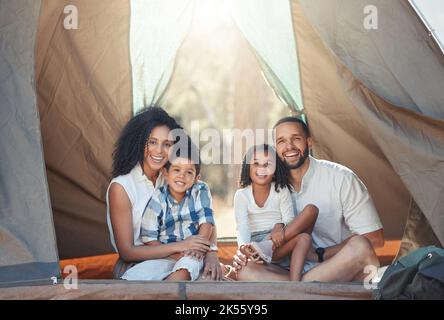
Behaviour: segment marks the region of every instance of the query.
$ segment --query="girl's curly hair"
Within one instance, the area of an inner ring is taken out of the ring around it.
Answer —
[[[241,170],[239,185],[242,189],[252,184],[252,181],[250,175],[250,165],[252,161],[254,155],[257,151],[261,151],[267,153],[273,157],[276,162],[276,169],[272,181],[275,182],[275,189],[278,193],[280,189],[287,188],[291,189],[291,185],[288,178],[288,169],[279,157],[277,156],[275,148],[267,144],[262,144],[260,145],[255,145],[249,148],[249,149],[244,157]]]
[[[145,147],[148,139],[153,129],[158,126],[167,126],[170,130],[183,128],[164,110],[158,106],[150,106],[144,108],[125,125],[115,145],[115,148],[112,155],[113,161],[112,174],[113,178],[118,176],[127,174],[139,163],[143,166]]]

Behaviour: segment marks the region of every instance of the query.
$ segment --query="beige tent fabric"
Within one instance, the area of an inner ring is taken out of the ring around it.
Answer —
[[[36,57],[36,78],[44,151],[60,258],[74,257],[112,252],[106,222],[105,192],[110,179],[113,145],[122,127],[132,114],[131,73],[129,54],[129,29],[130,9],[128,0],[99,1],[81,0],[44,0],[42,4],[37,38]],[[79,30],[65,30],[63,22],[65,18],[64,9],[65,5],[74,5],[78,8]]]
[[[298,1],[292,1],[293,22],[298,48],[305,110],[312,133],[315,140],[314,153],[317,157],[334,161],[345,165],[353,170],[364,182],[373,198],[384,227],[385,238],[401,238],[403,232],[411,197],[398,176],[370,133],[365,119],[361,115],[353,104],[348,93],[344,89],[340,75],[338,71],[339,61],[326,46],[303,13]]]
[[[39,121],[34,84],[34,55],[35,37],[39,13],[40,1],[28,0],[0,1],[0,137],[0,283],[22,281],[49,280],[50,276],[59,276],[57,251],[51,213],[51,207],[47,185],[42,151]]]
[[[140,111],[143,107],[161,102],[164,93],[170,81],[174,70],[175,58],[178,50],[188,33],[193,17],[194,8],[197,0],[131,0],[130,37],[130,53],[131,57],[133,88],[133,113]]]
[[[431,227],[427,219],[424,215],[421,210],[418,206],[415,201],[412,201],[411,208],[408,216],[406,225],[403,237],[401,242],[401,246],[398,253],[397,259],[420,247],[435,245],[439,244],[440,242],[435,233]]]
[[[437,238],[444,244],[444,121],[417,114],[409,110],[393,106],[379,97],[354,78],[348,70],[344,68],[342,73],[344,84],[357,108],[366,120],[373,136],[412,195],[415,201],[428,221]],[[418,220],[416,233],[425,232],[419,228],[422,222]],[[412,212],[412,219],[416,216]]]
[[[444,56],[416,13],[407,0],[328,0],[299,0],[304,14],[325,43],[335,54],[343,64],[347,66],[356,78],[360,80],[364,85],[387,101],[397,106],[440,119],[444,119],[444,97],[442,90],[444,79]],[[377,15],[377,19],[372,19],[373,25],[368,24],[369,11],[363,12],[367,8]]]
[[[272,1],[266,0],[230,0],[232,18],[256,54],[264,75],[269,84],[281,101],[296,112],[302,112],[303,108],[303,102],[301,94],[298,59],[295,39],[292,30],[292,24],[290,8],[290,4],[288,0],[276,0]]]
[[[327,2],[320,0],[300,0],[303,11],[326,44],[347,68],[338,67],[344,77],[344,85],[356,107],[361,113],[378,144],[415,199],[412,206],[403,240],[402,251],[439,242],[437,236],[443,244],[444,234],[444,210],[442,204],[444,189],[444,173],[443,122],[420,116],[418,113],[437,119],[444,119],[444,95],[442,95],[442,83],[444,83],[444,54],[411,4],[405,0],[375,0],[371,2],[372,10],[377,10],[378,24],[375,29],[365,29],[365,18],[369,14],[362,11],[371,4],[365,0],[332,0]],[[401,112],[400,108],[413,111],[405,113]]]

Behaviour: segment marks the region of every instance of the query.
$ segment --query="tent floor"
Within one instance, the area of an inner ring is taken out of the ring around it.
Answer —
[[[77,269],[78,279],[112,279],[112,274],[113,268],[118,258],[118,254],[108,254],[104,255],[60,260],[60,267],[63,273],[66,266],[75,266]],[[390,264],[394,259],[400,247],[400,240],[386,240],[384,247],[376,250],[377,255],[380,261],[381,266]],[[220,261],[226,264],[231,264],[233,255],[236,253],[237,247],[236,241],[231,238],[218,239],[218,244],[219,250],[218,254]]]
[[[142,300],[147,299],[154,300],[158,299],[201,300],[207,299],[222,300],[265,300],[330,299],[372,299],[372,292],[364,288],[363,283],[317,283],[283,282],[210,282],[203,281],[193,282],[130,282],[122,280],[111,280],[113,267],[118,257],[117,253],[97,256],[60,260],[62,274],[66,266],[76,266],[78,274],[78,289],[65,289],[62,282],[57,285],[29,285],[4,288],[0,288],[0,300],[5,299],[138,299]],[[398,251],[401,241],[393,240],[388,240],[383,248],[375,250],[382,265],[391,264]],[[220,239],[218,243],[219,249],[219,257],[223,263],[230,263],[233,256],[237,249],[236,242],[231,239]]]
[[[103,299],[116,300],[240,300],[295,300],[308,299],[312,300],[337,299],[367,300],[372,298],[372,291],[364,288],[363,283],[329,283],[273,282],[188,282],[131,282],[120,280],[79,280],[77,289],[65,289],[63,284],[4,288],[0,289],[0,300],[17,299],[52,299],[59,300],[74,299],[87,300],[94,299],[99,300]]]

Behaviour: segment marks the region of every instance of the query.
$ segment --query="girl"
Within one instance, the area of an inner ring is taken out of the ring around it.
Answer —
[[[240,181],[240,188],[234,195],[234,208],[237,226],[237,238],[240,251],[254,261],[261,259],[268,263],[272,262],[290,270],[290,281],[300,281],[306,257],[311,245],[311,235],[318,213],[318,208],[313,205],[307,205],[295,218],[290,192],[290,186],[286,167],[276,155],[274,148],[266,144],[250,147],[243,160]]]

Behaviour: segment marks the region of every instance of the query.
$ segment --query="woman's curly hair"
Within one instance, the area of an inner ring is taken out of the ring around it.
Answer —
[[[167,126],[170,130],[183,128],[164,110],[158,106],[150,106],[144,108],[125,125],[115,145],[114,153],[112,154],[113,160],[112,174],[113,178],[118,176],[127,174],[139,163],[143,166],[145,147],[148,139],[153,129],[158,126]]]
[[[289,173],[287,168],[280,158],[277,156],[275,148],[267,144],[263,144],[259,145],[255,145],[249,148],[243,159],[239,183],[240,188],[244,188],[252,184],[252,181],[250,175],[250,165],[252,161],[254,155],[257,151],[261,151],[267,153],[273,157],[276,162],[276,169],[272,181],[275,182],[275,189],[278,193],[280,189],[287,188],[291,189],[291,185],[288,178]]]

